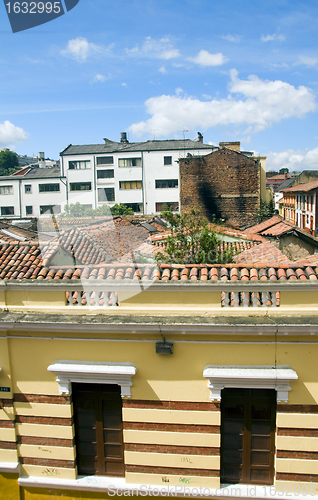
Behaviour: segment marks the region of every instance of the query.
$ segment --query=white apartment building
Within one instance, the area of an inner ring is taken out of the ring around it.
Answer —
[[[56,213],[60,213],[64,208],[66,197],[66,179],[62,177],[58,167],[48,168],[31,167],[25,167],[14,175],[0,177],[0,217],[15,217],[19,218],[24,217],[39,217],[52,210]]]
[[[62,177],[67,179],[67,204],[79,202],[89,207],[96,208],[105,203],[111,206],[116,203],[129,205],[136,213],[153,214],[161,212],[164,205],[172,206],[176,212],[179,208],[179,171],[178,158],[190,155],[204,155],[213,151],[216,147],[203,143],[203,138],[200,133],[197,141],[187,139],[181,140],[153,140],[135,143],[129,143],[125,133],[121,133],[121,142],[115,142],[104,138],[104,144],[90,145],[69,145],[60,154],[60,160]]]
[[[21,171],[9,176],[0,177],[0,217],[39,217],[52,210],[56,213],[62,212],[65,205],[78,202],[87,207],[94,209],[104,204],[111,206],[117,203],[127,204],[135,213],[152,214],[160,213],[164,205],[172,206],[174,211],[179,211],[179,168],[178,159],[191,155],[205,155],[218,148],[204,143],[202,135],[198,133],[198,140],[153,140],[144,142],[128,143],[126,133],[122,133],[120,142],[104,139],[104,144],[88,145],[69,145],[60,154],[60,167],[34,166],[24,167]]]

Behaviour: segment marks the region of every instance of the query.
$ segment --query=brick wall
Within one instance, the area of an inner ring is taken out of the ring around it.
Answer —
[[[192,207],[201,208],[201,214],[212,220],[214,216],[225,219],[239,227],[250,225],[256,222],[255,214],[259,208],[260,200],[260,167],[259,162],[240,153],[229,149],[221,149],[201,157],[183,158],[179,160],[180,174],[180,202],[181,214],[187,211]]]

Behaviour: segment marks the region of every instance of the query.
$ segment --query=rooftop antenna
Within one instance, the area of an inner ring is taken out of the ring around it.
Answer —
[[[156,140],[155,135],[156,131],[158,131],[158,129],[152,129],[151,132],[152,132],[154,137],[153,136],[153,140]]]

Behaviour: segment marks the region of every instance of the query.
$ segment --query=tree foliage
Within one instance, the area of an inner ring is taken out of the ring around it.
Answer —
[[[72,203],[64,207],[64,212],[60,215],[63,217],[72,217],[76,218],[81,217],[97,216],[124,215],[133,215],[134,213],[132,209],[123,204],[116,204],[112,207],[107,206],[109,205],[104,204],[99,207],[95,209],[85,207],[85,206],[78,202],[76,204]]]
[[[120,215],[118,216],[125,215],[134,215],[134,212],[132,208],[127,206],[123,204],[115,204],[115,205],[111,207],[111,214],[114,215]]]
[[[264,200],[260,200],[260,208],[257,212],[256,214],[258,222],[262,222],[264,220],[273,216],[275,212],[275,208],[274,205],[273,200],[270,200],[267,204]]]
[[[0,176],[4,176],[12,174],[18,170],[19,162],[17,154],[11,151],[6,150],[2,150],[1,152],[0,150]]]
[[[222,241],[215,231],[210,228],[208,220],[200,216],[200,210],[195,210],[192,206],[190,212],[182,214],[172,212],[172,207],[161,212],[161,217],[167,221],[171,230],[171,235],[169,235],[165,241],[166,244],[165,253],[157,252],[157,259],[162,262],[198,264],[203,263],[213,264],[218,263],[228,263],[233,262],[233,252],[226,251],[222,251],[220,246]]]

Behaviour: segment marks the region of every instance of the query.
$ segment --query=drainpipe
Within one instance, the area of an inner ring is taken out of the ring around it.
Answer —
[[[59,178],[63,185],[66,186],[66,204],[68,207],[68,185],[67,178],[65,183],[62,179],[62,177],[61,177]]]
[[[143,211],[143,215],[145,215],[145,187],[144,170],[144,164],[143,151],[141,151],[141,158],[142,176],[142,199]]]
[[[22,210],[21,195],[21,187],[22,179],[19,179],[19,206],[20,218],[22,218]]]
[[[94,154],[93,159],[93,175],[94,193],[95,205],[95,209],[96,209],[98,205],[97,204],[97,180],[96,163],[96,158]]]

